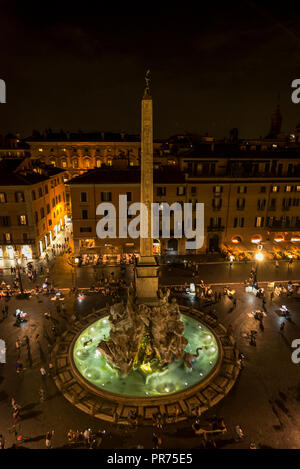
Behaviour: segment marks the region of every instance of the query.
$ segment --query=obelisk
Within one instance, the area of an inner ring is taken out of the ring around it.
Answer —
[[[150,71],[148,70],[145,77],[146,84],[142,100],[141,119],[141,174],[140,201],[147,207],[147,216],[143,217],[141,214],[141,220],[140,257],[137,264],[136,271],[136,289],[137,301],[153,303],[157,300],[158,281],[157,272],[157,264],[153,254],[153,243],[151,229],[151,205],[153,201],[153,113],[152,98],[150,90]],[[147,228],[147,237],[142,237],[145,228]]]

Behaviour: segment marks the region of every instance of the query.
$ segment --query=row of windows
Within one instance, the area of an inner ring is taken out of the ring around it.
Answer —
[[[24,192],[20,191],[16,191],[14,194],[14,196],[15,202],[19,203],[20,202],[25,202],[25,199]],[[5,192],[1,192],[0,195],[0,203],[7,203],[7,195]]]
[[[6,232],[7,233],[3,233],[3,239],[5,243],[12,243],[13,241],[12,233]],[[28,239],[28,233],[23,233],[22,236],[23,241],[26,242]]]
[[[95,167],[92,163],[90,159],[84,159],[83,162],[83,166],[85,169],[89,169],[93,167],[99,168],[102,166],[103,162],[102,160],[96,158]],[[79,169],[79,160],[76,158],[71,161],[71,165],[69,165],[67,160],[64,159],[60,161],[59,165],[63,168],[67,168],[71,166],[75,169]],[[54,166],[58,166],[56,160],[51,159],[53,160],[50,160],[50,164]],[[105,165],[112,166],[112,159],[108,159]]]
[[[43,195],[43,188],[41,187],[39,188],[38,189],[38,196],[40,199]],[[32,190],[32,200],[36,200],[37,196],[36,198],[36,191],[34,190]],[[44,194],[48,194],[48,185],[45,185],[44,188]]]
[[[106,202],[108,202],[112,200],[112,192],[101,192],[100,197],[101,195],[101,201]],[[87,202],[88,202],[88,197],[87,192],[81,192],[80,195],[80,202],[84,203]],[[132,201],[132,192],[126,192],[127,200],[128,201]]]
[[[296,186],[290,185],[285,185],[283,189],[284,192],[290,192],[294,191],[296,192],[300,192],[300,185],[294,185]],[[219,194],[223,192],[223,187],[221,186],[214,186],[212,191],[216,194]],[[237,193],[247,193],[247,186],[238,186],[237,189]],[[275,193],[280,191],[280,186],[278,185],[272,185],[270,188],[270,192],[271,192]],[[262,193],[266,193],[266,186],[261,186],[260,188],[260,192]],[[196,187],[195,187],[190,188],[196,192]]]
[[[265,226],[268,227],[300,227],[300,219],[298,216],[290,217],[286,216],[283,216],[279,217],[266,217],[266,222]],[[255,222],[255,227],[264,227],[265,218],[263,217],[256,217]]]
[[[300,202],[300,198],[283,198],[282,201],[282,208],[283,210],[287,210],[291,207],[299,207]],[[236,209],[239,210],[244,210],[245,208],[246,203],[246,199],[242,198],[238,198],[236,201]],[[266,204],[266,199],[258,199],[257,202],[257,209],[260,210],[265,210]],[[213,199],[213,203],[212,205],[214,209],[221,209],[222,205],[222,199]],[[270,199],[268,210],[276,210],[277,199],[274,198]]]
[[[25,196],[23,191],[16,191],[14,194],[14,198],[15,202],[19,203],[21,202],[25,202]],[[0,203],[7,203],[7,196],[6,192],[0,192]],[[41,186],[38,190],[38,196],[40,199],[43,195],[43,190]],[[32,200],[36,200],[37,198],[36,191],[32,189]],[[44,194],[48,194],[48,185],[44,185]],[[55,185],[57,184],[55,183],[56,179],[52,181],[54,186]]]
[[[11,226],[12,224],[11,220],[11,216],[0,216],[0,226]],[[27,217],[26,215],[18,215],[17,218],[18,225],[27,225],[28,222]]]
[[[40,212],[35,211],[35,222],[38,223],[39,219],[41,219],[45,218],[45,211],[43,206],[40,210]],[[62,207],[61,207],[55,211],[53,211],[53,218],[56,218],[61,212],[62,214]],[[46,211],[47,211],[47,215],[50,214],[50,206],[51,205],[47,204]],[[50,219],[50,221],[50,226],[52,223]]]

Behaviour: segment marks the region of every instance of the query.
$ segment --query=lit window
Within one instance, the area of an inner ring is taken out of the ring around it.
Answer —
[[[285,188],[285,192],[291,192],[291,186],[289,185],[288,184]]]
[[[279,192],[279,186],[272,186],[272,192]]]
[[[19,224],[21,225],[25,225],[27,224],[27,220],[26,215],[20,215],[19,218]]]
[[[264,221],[264,217],[256,217],[255,223],[255,227],[263,227]]]
[[[6,193],[2,192],[1,194],[0,192],[0,203],[6,203]]]
[[[23,202],[25,201],[24,197],[24,193],[22,192],[16,192],[15,195],[15,201],[18,202]]]

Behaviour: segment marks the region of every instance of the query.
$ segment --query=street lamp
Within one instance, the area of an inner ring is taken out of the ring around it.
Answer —
[[[21,259],[19,258],[18,258],[16,263],[18,271],[18,277],[20,284],[20,290],[22,297],[24,294],[24,293],[22,281],[20,267],[21,263]]]
[[[261,251],[262,247],[259,246],[259,251],[256,253],[255,258],[257,262],[256,261],[255,278],[254,284],[257,286],[257,274],[259,262],[261,262],[264,258],[263,253]]]

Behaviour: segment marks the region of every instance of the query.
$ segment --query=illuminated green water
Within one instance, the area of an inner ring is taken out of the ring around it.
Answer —
[[[127,396],[150,397],[169,395],[186,389],[205,379],[217,362],[219,351],[215,337],[204,325],[196,320],[184,315],[180,315],[185,327],[184,335],[189,341],[185,349],[189,353],[195,353],[197,347],[203,347],[198,357],[192,363],[192,369],[188,369],[181,360],[174,361],[163,372],[155,372],[146,377],[141,371],[136,370],[123,377],[119,377],[117,372],[97,349],[99,342],[104,339],[108,340],[110,330],[109,317],[107,316],[93,323],[81,333],[76,342],[73,351],[73,356],[76,367],[85,379],[97,387],[110,392]],[[84,346],[87,341],[92,341]]]

